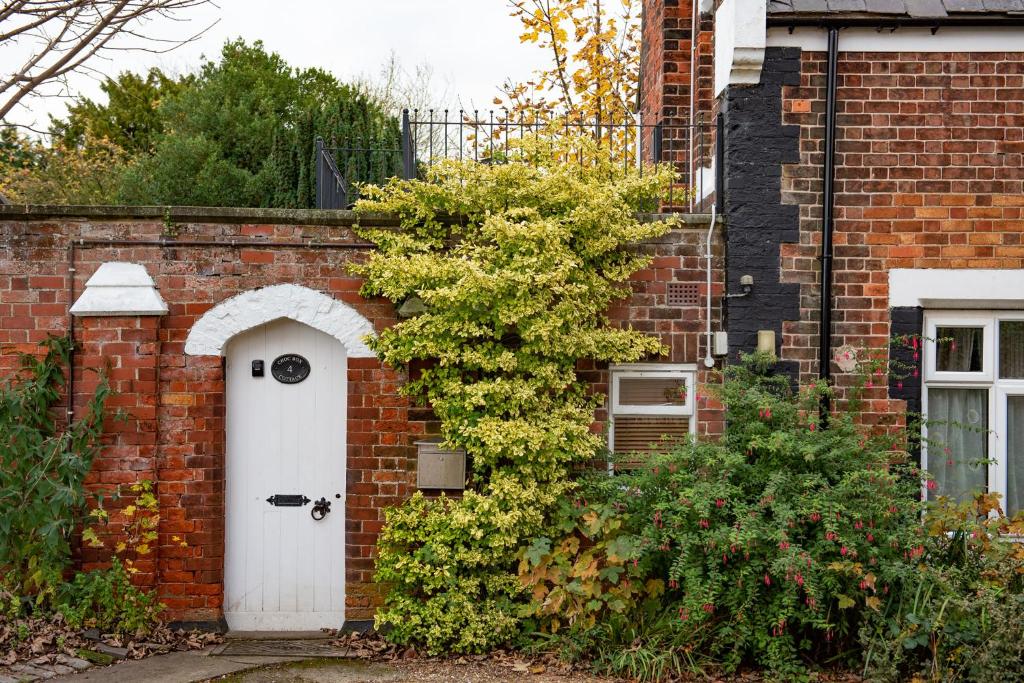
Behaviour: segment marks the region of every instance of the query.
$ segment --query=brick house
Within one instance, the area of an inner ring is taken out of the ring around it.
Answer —
[[[653,255],[652,267],[633,276],[633,295],[610,311],[613,320],[659,336],[670,350],[668,356],[632,366],[581,368],[609,401],[594,419],[614,451],[644,450],[658,435],[717,434],[722,429],[722,412],[697,390],[665,406],[665,387],[698,387],[729,357],[773,340],[782,369],[804,380],[826,375],[841,386],[849,379],[838,363],[818,361],[861,346],[885,353],[894,334],[922,334],[957,341],[904,353],[917,374],[873,388],[870,413],[890,415],[924,409],[992,430],[944,434],[973,459],[995,457],[988,468],[922,453],[946,493],[974,484],[1003,492],[1015,510],[1024,482],[1014,465],[1024,432],[1024,332],[1024,0],[798,0],[644,1],[640,114],[666,131],[657,153],[676,163],[696,190],[695,209],[663,239],[635,247]],[[372,579],[374,545],[386,511],[422,484],[418,443],[437,430],[432,416],[398,395],[404,372],[380,365],[362,340],[399,319],[391,302],[364,299],[346,266],[372,249],[354,234],[350,212],[196,208],[0,206],[0,345],[30,352],[47,334],[71,331],[80,345],[72,367],[71,410],[81,409],[105,365],[126,421],[108,424],[108,443],[90,478],[95,487],[153,480],[160,504],[160,540],[139,580],[155,587],[176,620],[228,623],[233,629],[306,629],[368,620],[380,598]],[[722,121],[713,145],[695,145],[696,122]],[[10,373],[14,357],[1,355],[0,371]],[[103,559],[82,551],[85,565]],[[823,264],[830,291],[822,294]]]
[[[943,422],[927,435],[948,445],[939,453],[921,452],[922,461],[936,478],[939,494],[956,495],[979,489],[1001,493],[1010,515],[1024,505],[1024,367],[1016,365],[1024,352],[1024,3],[1019,0],[729,0],[696,3],[650,0],[645,3],[646,18],[641,111],[660,120],[685,120],[693,111],[721,114],[725,139],[719,143],[720,202],[726,222],[725,324],[731,356],[755,348],[759,332],[772,332],[783,370],[804,381],[823,376],[841,387],[850,384],[849,368],[835,359],[874,352],[906,363],[906,370],[872,382],[865,421],[895,420],[909,410]],[[749,296],[734,298],[744,276],[753,276],[754,286]],[[920,345],[890,344],[893,337],[923,335]]]

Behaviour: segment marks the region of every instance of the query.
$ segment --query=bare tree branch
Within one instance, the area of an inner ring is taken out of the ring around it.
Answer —
[[[90,69],[85,63],[106,52],[129,50],[164,53],[197,39],[211,28],[212,24],[185,37],[158,36],[149,31],[154,20],[179,22],[184,20],[183,14],[201,5],[214,4],[211,0],[14,0],[0,5],[0,64],[16,64],[20,54],[25,62],[10,72],[0,71],[0,121],[29,95],[40,95],[44,86],[60,82],[70,74]]]

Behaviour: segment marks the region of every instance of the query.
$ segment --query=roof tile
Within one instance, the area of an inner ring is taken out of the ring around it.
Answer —
[[[912,17],[944,17],[948,16],[944,6],[942,0],[905,0],[908,15]]]

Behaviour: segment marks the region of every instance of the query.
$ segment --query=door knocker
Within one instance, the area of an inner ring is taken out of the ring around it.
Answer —
[[[321,497],[321,500],[315,501],[311,511],[311,517],[315,520],[319,521],[325,518],[330,511],[331,506],[331,502],[327,501],[325,497]]]

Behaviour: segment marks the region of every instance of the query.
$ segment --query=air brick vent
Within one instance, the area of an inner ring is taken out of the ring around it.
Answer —
[[[670,282],[667,286],[667,304],[670,306],[697,306],[699,303],[699,284],[686,282]]]

